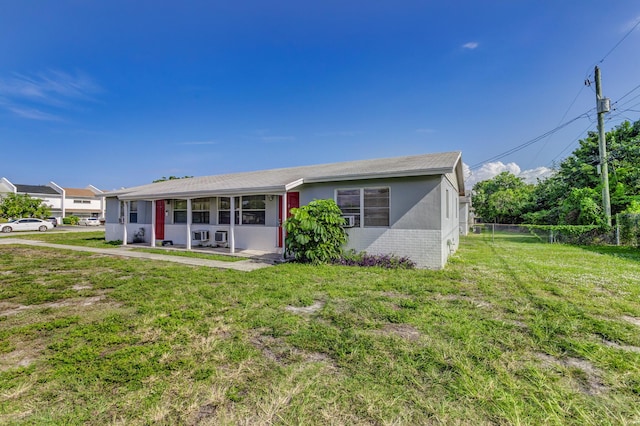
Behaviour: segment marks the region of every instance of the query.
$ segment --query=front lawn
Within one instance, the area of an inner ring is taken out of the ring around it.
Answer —
[[[542,244],[526,236],[474,235],[464,239],[460,249],[444,271],[403,270],[286,264],[247,273],[23,246],[0,246],[0,423],[57,424],[523,424],[639,424],[640,416],[640,264],[638,258],[612,248],[602,253],[576,247]]]

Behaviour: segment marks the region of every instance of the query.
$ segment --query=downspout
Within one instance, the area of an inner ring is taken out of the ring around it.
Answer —
[[[281,198],[282,200],[282,205],[281,209],[282,211],[281,226],[280,226],[282,246],[282,259],[285,260],[286,258],[286,232],[284,224],[288,216],[287,205],[287,192],[285,191]]]
[[[157,200],[152,200],[152,210],[151,231],[150,246],[155,248],[156,244],[156,206]]]
[[[122,245],[125,246],[127,245],[127,241],[128,237],[127,232],[128,217],[129,205],[129,201],[125,201],[122,205],[123,205],[123,214],[122,218],[123,218],[122,222],[123,226],[123,234]]]
[[[230,195],[230,206],[231,212],[230,216],[229,239],[229,243],[230,253],[235,253],[235,197]]]
[[[192,246],[191,234],[192,216],[192,199],[188,197],[187,202],[187,224],[186,228],[187,232],[187,242],[186,246],[187,250],[191,250]]]

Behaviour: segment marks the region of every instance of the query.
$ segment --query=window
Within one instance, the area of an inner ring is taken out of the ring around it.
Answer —
[[[254,195],[250,196],[235,197],[234,201],[235,205],[235,224],[240,224],[240,218],[243,225],[264,225],[266,214],[266,204],[264,195]],[[230,197],[220,197],[218,205],[218,224],[230,224]]]
[[[265,195],[253,195],[251,196],[243,196],[242,199],[241,209],[242,213],[242,224],[261,225],[265,225],[265,214],[266,210]]]
[[[138,206],[137,201],[130,201],[129,210],[129,223],[137,223],[138,211]]]
[[[364,188],[364,226],[368,227],[383,226],[389,226],[389,188]]]
[[[192,202],[192,223],[197,224],[209,224],[210,220],[210,200],[207,198],[202,198],[200,199],[194,199]]]
[[[218,224],[230,224],[230,212],[231,204],[230,197],[220,197],[218,200]],[[236,212],[235,217],[235,224],[239,224],[239,211],[240,197],[235,197],[234,201],[235,205]]]
[[[354,216],[354,227],[361,227],[361,218],[364,217],[363,224],[366,227],[389,226],[389,187],[381,188],[345,189],[340,189],[336,191],[336,202],[345,216]]]
[[[354,216],[354,226],[359,228],[360,224],[360,189],[346,189],[344,190],[337,190],[336,197],[337,198],[336,202],[342,211],[343,215],[350,216]]]
[[[187,223],[187,200],[174,200],[174,204],[173,213],[174,223]]]

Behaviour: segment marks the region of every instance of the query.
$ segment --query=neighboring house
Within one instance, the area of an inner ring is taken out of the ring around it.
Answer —
[[[27,194],[32,197],[42,199],[44,204],[50,207],[52,217],[56,217],[59,223],[62,223],[62,218],[70,216],[87,217],[104,217],[105,204],[103,192],[91,185],[84,189],[70,188],[63,188],[52,181],[45,185],[34,185],[14,184],[4,177],[0,179],[0,193],[6,193]]]
[[[53,182],[50,182],[46,185],[38,185],[14,184],[4,177],[0,179],[0,194],[5,193],[26,194],[33,198],[41,199],[50,209],[52,216],[57,217],[59,221],[63,214],[63,189]]]
[[[459,196],[464,194],[461,152],[445,153],[349,162],[170,180],[105,193],[106,201],[106,241],[121,240],[125,243],[143,242],[154,246],[161,241],[191,248],[195,245],[225,244],[231,253],[240,248],[279,253],[284,253],[283,212],[308,203],[315,199],[335,199],[349,223],[347,248],[374,254],[392,254],[409,257],[421,267],[438,269],[444,266],[449,255],[457,249],[460,235]]]
[[[468,235],[470,227],[474,224],[472,222],[471,201],[471,191],[467,190],[463,196],[460,196],[459,203],[460,209],[459,216],[460,230],[460,234],[464,236]]]
[[[93,217],[100,218],[104,217],[105,209],[105,203],[103,193],[102,191],[90,185],[86,188],[64,188],[65,196],[64,204],[65,206],[65,216],[75,216],[80,218],[89,217]]]

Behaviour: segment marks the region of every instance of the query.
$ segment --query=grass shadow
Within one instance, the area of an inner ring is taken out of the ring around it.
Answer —
[[[597,246],[575,246],[584,250],[592,252],[611,256],[634,261],[640,262],[640,248],[631,247],[625,246]]]

